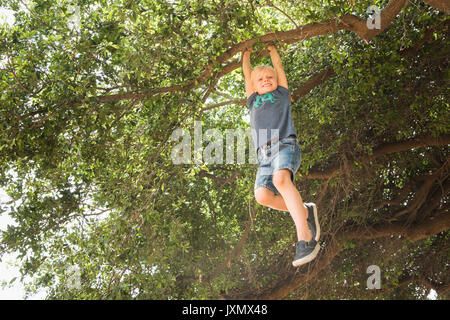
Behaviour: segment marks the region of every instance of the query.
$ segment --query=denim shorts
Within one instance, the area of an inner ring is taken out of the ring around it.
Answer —
[[[268,188],[276,194],[280,194],[273,183],[272,178],[275,171],[282,169],[289,169],[291,172],[291,179],[294,183],[295,175],[300,166],[301,160],[301,149],[297,142],[297,137],[286,137],[288,138],[283,138],[269,146],[258,148],[257,156],[258,158],[258,168],[255,183],[255,190],[259,187],[263,186]]]

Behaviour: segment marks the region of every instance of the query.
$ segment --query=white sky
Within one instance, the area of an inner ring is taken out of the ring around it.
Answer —
[[[25,291],[23,285],[17,280],[20,278],[20,274],[19,269],[16,265],[17,254],[5,254],[0,263],[0,300],[24,300]],[[8,225],[14,224],[14,222],[7,213],[3,213],[5,214],[0,215],[0,231],[5,231]],[[7,203],[10,199],[4,190],[0,188],[0,204]],[[40,300],[45,298],[45,293],[41,293],[27,298],[30,300]],[[18,279],[13,283],[12,287],[7,287],[3,288],[1,284],[5,281],[8,282],[12,280],[15,276]]]
[[[0,262],[0,300],[20,300],[24,299],[25,291],[23,285],[18,282],[20,281],[15,281],[11,287],[2,288],[2,283],[11,281],[15,277],[19,278],[20,276],[19,269],[16,264],[17,254],[5,254]],[[7,10],[3,8],[0,8],[0,25],[7,24],[11,27],[15,21],[13,14],[13,11]],[[0,215],[0,231],[5,231],[8,224],[14,224],[13,221],[7,213]],[[0,203],[4,203],[10,200],[5,191],[0,188]],[[29,298],[30,299],[43,299],[46,295],[40,294]]]
[[[15,20],[13,15],[13,11],[2,8],[0,8],[0,24],[2,24],[6,23],[11,26],[12,25],[13,25]]]

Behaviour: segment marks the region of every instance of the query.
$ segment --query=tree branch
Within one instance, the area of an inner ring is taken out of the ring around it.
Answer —
[[[423,0],[423,2],[424,2],[440,11],[450,14],[450,1],[448,0]]]
[[[329,168],[325,170],[312,169],[304,178],[311,179],[329,179],[337,174],[345,168],[352,168],[348,164],[356,161],[360,164],[364,164],[390,154],[406,151],[416,148],[428,146],[444,146],[450,144],[450,135],[445,135],[438,137],[429,136],[421,136],[403,141],[382,144],[373,150],[372,154],[360,157],[351,161],[345,165],[334,164]]]
[[[327,245],[326,251],[318,256],[311,269],[304,273],[297,273],[282,281],[268,292],[258,296],[232,297],[228,297],[231,299],[282,299],[299,287],[315,277],[332,262],[334,258],[340,251],[343,246],[344,240],[371,240],[384,237],[395,236],[401,236],[412,242],[427,238],[432,235],[450,229],[450,215],[443,214],[437,217],[431,218],[419,225],[412,225],[407,228],[401,222],[393,223],[384,223],[375,225],[369,228],[353,227],[344,229],[334,236]]]
[[[445,24],[447,29],[450,22],[450,21],[446,20],[440,22],[436,25],[431,28],[427,28],[422,38],[416,44],[401,51],[400,54],[406,57],[417,53],[422,46],[433,38],[433,33],[440,27],[444,24]]]
[[[334,68],[330,67],[310,77],[303,85],[292,92],[291,96],[294,102],[306,95],[310,92],[316,87],[327,81],[331,77],[335,75]],[[209,105],[203,108],[202,108],[201,112],[205,111],[210,110],[217,107],[234,104],[245,106],[246,104],[246,99],[230,99],[232,100],[225,101],[218,103]]]
[[[285,16],[293,23],[296,28],[298,28],[298,26],[296,22],[285,12],[273,4],[270,0],[266,0],[267,4],[271,7],[272,7],[277,10],[279,11]]]
[[[331,67],[328,68],[314,75],[307,80],[303,85],[292,92],[292,97],[294,101],[296,101],[310,92],[316,87],[327,81],[330,78],[335,75],[335,70]]]
[[[246,48],[253,46],[256,42],[267,43],[273,41],[281,41],[289,44],[302,41],[310,38],[342,30],[346,30],[354,32],[368,43],[377,35],[385,30],[405,4],[407,0],[391,0],[381,12],[381,29],[368,29],[366,21],[354,15],[347,15],[322,22],[315,22],[304,25],[292,30],[266,34],[258,37],[241,42],[233,46],[224,53],[216,58],[210,59],[208,64],[204,68],[205,70],[202,75],[197,78],[190,81],[186,84],[153,89],[139,93],[128,93],[98,96],[97,99],[101,101],[108,101],[134,98],[135,99],[143,99],[157,93],[176,91],[186,91],[194,88],[206,81],[212,74],[214,65],[222,65]],[[224,66],[222,71],[218,73],[216,79],[240,67],[240,62],[234,61]]]

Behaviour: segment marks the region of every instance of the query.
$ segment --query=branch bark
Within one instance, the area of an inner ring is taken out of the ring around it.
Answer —
[[[310,92],[316,87],[322,84],[335,75],[335,70],[331,67],[328,68],[314,75],[307,80],[303,85],[292,92],[292,97],[294,101],[296,101]]]
[[[440,11],[450,14],[450,1],[448,0],[423,0],[423,2],[424,2]]]
[[[334,68],[330,67],[312,76],[300,87],[296,89],[292,92],[291,96],[294,102],[306,95],[310,92],[316,87],[324,83],[330,78],[335,75]],[[223,106],[227,105],[236,104],[244,106],[246,105],[246,99],[232,99],[219,103],[209,105],[201,109],[202,113],[204,111],[210,110],[214,108]]]
[[[310,92],[316,87],[320,85],[325,82],[336,74],[333,68],[330,67],[312,76],[302,85],[296,89],[292,92],[291,96],[294,102],[306,95]],[[432,39],[433,32],[437,30],[441,25],[445,23],[448,25],[448,21],[443,21],[434,26],[426,30],[422,39],[414,45],[401,51],[400,54],[404,56],[410,56],[414,54],[428,41]],[[218,103],[209,105],[201,109],[201,113],[202,112],[218,107],[227,105],[236,104],[244,106],[246,105],[246,99],[234,99],[230,98],[230,100],[225,101]],[[241,62],[234,62],[227,65],[227,67],[223,71],[223,75],[241,66]]]
[[[333,259],[340,251],[343,246],[344,239],[351,240],[369,240],[391,236],[401,236],[408,240],[413,242],[450,229],[450,215],[443,214],[437,217],[431,218],[424,222],[418,225],[413,225],[405,227],[402,222],[377,224],[369,228],[351,227],[343,230],[337,234],[330,241],[326,248],[326,251],[317,257],[312,269],[304,273],[298,273],[281,282],[274,288],[270,291],[260,296],[230,297],[230,299],[283,299],[301,285],[314,278],[331,263]]]
[[[365,155],[353,160],[348,160],[348,163],[343,165],[335,164],[324,170],[315,169],[313,168],[305,178],[310,179],[328,179],[333,177],[345,168],[351,169],[351,165],[355,160],[360,164],[364,164],[390,154],[427,146],[444,146],[450,144],[450,135],[445,135],[438,137],[429,136],[420,136],[408,140],[383,144],[374,149],[371,155]]]
[[[213,74],[213,66],[217,64],[220,65],[224,64],[246,48],[250,47],[257,42],[267,43],[273,41],[282,41],[288,44],[299,42],[314,37],[343,30],[351,31],[358,34],[367,44],[377,35],[385,30],[404,6],[407,0],[390,0],[384,9],[380,12],[381,25],[381,29],[369,29],[365,20],[353,15],[346,15],[321,22],[315,22],[304,25],[292,30],[266,34],[262,36],[244,41],[233,46],[220,56],[210,59],[202,75],[198,78],[194,79],[183,85],[178,85],[160,88],[154,88],[144,92],[138,93],[128,93],[98,96],[97,99],[101,101],[111,101],[125,99],[142,99],[160,93],[175,91],[186,91],[192,89],[205,82]],[[224,69],[215,76],[216,79],[240,67],[240,62],[233,61],[222,68]]]

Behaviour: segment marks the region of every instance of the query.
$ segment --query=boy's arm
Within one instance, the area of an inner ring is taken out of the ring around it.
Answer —
[[[245,85],[247,100],[254,92],[254,90],[251,77],[251,67],[250,56],[250,52],[247,48],[242,54],[242,65],[245,83]]]
[[[272,63],[276,71],[278,76],[277,77],[278,85],[283,87],[288,88],[288,85],[286,75],[283,68],[281,59],[276,49],[273,45],[270,45],[266,48],[269,50]]]

